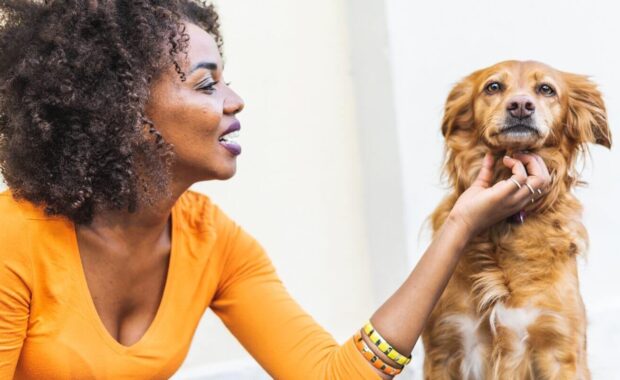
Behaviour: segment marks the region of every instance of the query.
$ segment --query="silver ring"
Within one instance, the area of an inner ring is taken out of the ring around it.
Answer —
[[[525,186],[527,186],[533,196],[534,194],[535,196],[535,192],[533,188],[532,188],[526,181]]]
[[[512,177],[508,178],[519,188],[517,189],[521,189],[522,187],[520,183],[519,185],[519,182]]]
[[[537,193],[540,195],[544,194],[543,193],[541,189],[537,189]]]

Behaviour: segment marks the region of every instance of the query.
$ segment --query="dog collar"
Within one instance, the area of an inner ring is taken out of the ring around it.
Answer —
[[[525,210],[522,210],[517,213],[513,215],[508,218],[508,222],[512,224],[523,224],[525,220],[526,216],[526,214]]]

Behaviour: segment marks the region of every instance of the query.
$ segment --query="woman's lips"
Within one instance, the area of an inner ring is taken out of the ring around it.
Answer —
[[[240,145],[238,143],[226,141],[220,141],[220,144],[226,148],[229,152],[235,156],[237,156],[241,154],[242,149]]]
[[[242,150],[240,145],[236,142],[236,138],[238,138],[240,129],[240,124],[238,121],[234,121],[227,129],[225,133],[219,138],[219,143],[225,148],[233,155],[236,156],[240,155]]]

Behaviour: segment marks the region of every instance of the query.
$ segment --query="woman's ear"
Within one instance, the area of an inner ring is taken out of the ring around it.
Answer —
[[[471,77],[467,77],[453,87],[446,101],[442,123],[442,134],[446,139],[456,133],[472,129],[474,120],[473,109],[473,82]]]
[[[565,129],[567,136],[578,144],[593,143],[610,148],[612,143],[611,133],[607,121],[607,116],[605,106],[600,92],[594,83],[584,76],[573,74],[564,74],[564,80],[566,81],[568,89],[568,103]]]

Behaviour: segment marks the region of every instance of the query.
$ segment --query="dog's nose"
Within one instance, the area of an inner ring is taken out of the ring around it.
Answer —
[[[521,119],[529,117],[533,114],[535,110],[535,106],[532,99],[527,96],[516,96],[508,101],[507,110],[512,116]]]

